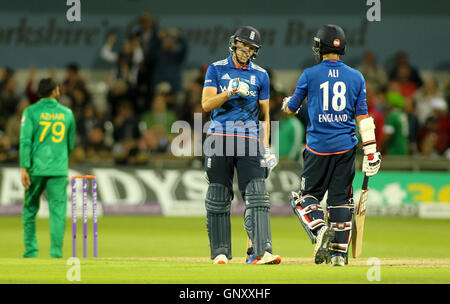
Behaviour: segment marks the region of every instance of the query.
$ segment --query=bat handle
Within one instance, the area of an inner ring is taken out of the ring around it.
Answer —
[[[362,186],[362,190],[367,190],[368,186],[369,177],[366,175],[364,175],[363,185]]]

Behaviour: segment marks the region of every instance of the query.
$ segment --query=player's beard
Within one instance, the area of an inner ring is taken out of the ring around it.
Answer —
[[[56,98],[59,102],[61,95],[61,89],[58,85],[58,90],[57,88],[56,93],[55,100]]]
[[[235,51],[235,58],[238,63],[243,67],[243,66],[247,66],[250,60],[250,57],[245,55],[239,56],[237,53],[237,51]],[[245,59],[245,61],[240,60],[242,59]]]
[[[55,99],[58,101],[60,101],[60,97],[61,95],[60,90],[56,90],[56,91],[53,97]]]

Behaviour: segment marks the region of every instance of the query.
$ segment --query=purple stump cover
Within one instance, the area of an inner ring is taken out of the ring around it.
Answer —
[[[83,257],[86,258],[87,256],[87,218],[88,220],[87,213],[87,178],[83,177],[83,183],[82,188],[83,186],[83,192],[82,196],[83,200],[82,205],[82,211],[83,231]]]
[[[73,177],[71,182],[72,188],[72,192],[71,196],[72,204],[72,256],[75,257],[77,256],[77,242],[76,238],[77,232],[77,211],[76,190],[76,179],[74,178]]]
[[[93,254],[94,258],[98,258],[98,231],[97,210],[97,187],[96,178],[92,179],[92,205],[93,211],[92,215],[93,223]]]

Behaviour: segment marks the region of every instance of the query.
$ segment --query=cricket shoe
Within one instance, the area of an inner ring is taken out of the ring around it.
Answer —
[[[250,255],[249,259],[247,260],[250,260],[252,255],[253,255],[254,260],[247,264],[259,265],[266,264],[264,265],[271,264],[280,264],[281,262],[281,257],[278,255],[274,255],[266,251],[262,257],[258,258],[254,258],[255,256],[254,254]]]
[[[223,254],[219,254],[221,255],[216,256],[213,261],[213,264],[228,264],[228,258]]]
[[[246,261],[247,264],[253,264],[254,261],[255,263],[256,258],[255,254],[251,254],[247,256]]]
[[[330,256],[331,267],[332,266],[343,266],[347,264],[348,262],[347,257],[344,253],[336,252],[332,252]]]
[[[335,231],[331,228],[324,226],[318,232],[316,238],[316,243],[313,255],[316,264],[320,264],[327,260],[329,256],[329,252],[328,251],[329,247],[329,243],[333,238],[335,234]]]
[[[253,247],[249,247],[247,250],[246,261],[247,264],[252,264],[256,259],[256,257],[254,253]],[[249,242],[251,242],[250,240]],[[251,243],[250,244],[251,246]]]
[[[256,258],[255,253],[254,255],[254,250],[252,246],[252,242],[249,237],[247,240],[246,263],[248,264],[251,264]]]

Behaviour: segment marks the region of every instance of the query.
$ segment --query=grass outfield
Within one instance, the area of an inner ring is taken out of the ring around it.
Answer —
[[[212,265],[209,259],[208,241],[204,218],[192,218],[145,216],[126,217],[116,216],[106,216],[99,219],[99,259],[81,259],[81,283],[246,283],[313,283],[378,283],[368,281],[367,274],[376,273],[376,268],[366,264],[369,258],[376,257],[380,262],[380,283],[450,283],[450,225],[448,220],[429,220],[414,218],[367,217],[363,253],[361,259],[350,259],[348,267],[331,267],[327,265],[314,265],[311,257],[313,248],[296,217],[271,217],[274,253],[282,255],[283,261],[280,265],[246,265],[244,261],[246,240],[242,216],[232,217],[232,248],[233,258],[229,265]],[[49,259],[49,234],[48,219],[38,219],[38,237],[40,252],[38,259],[22,259],[23,249],[21,217],[0,217],[0,283],[68,283],[66,275],[71,266],[66,264],[67,259]],[[71,226],[68,220],[64,248],[64,256],[69,257],[71,253]],[[81,223],[78,224],[78,248],[81,255]],[[92,238],[89,234],[89,253],[92,257]],[[91,233],[91,221],[88,227]]]

